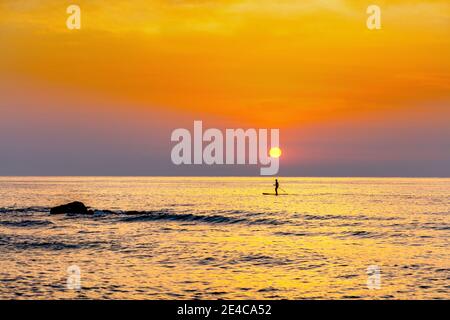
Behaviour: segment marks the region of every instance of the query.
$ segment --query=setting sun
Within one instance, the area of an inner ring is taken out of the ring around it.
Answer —
[[[279,158],[281,155],[281,149],[278,147],[275,147],[271,148],[269,152],[270,156],[270,157],[275,158]]]

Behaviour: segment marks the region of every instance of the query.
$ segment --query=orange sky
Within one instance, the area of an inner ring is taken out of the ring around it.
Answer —
[[[249,127],[308,128],[316,126],[323,128],[341,121],[354,123],[399,121],[399,127],[406,126],[400,121],[409,114],[416,114],[426,128],[435,122],[450,115],[450,3],[446,1],[375,1],[382,8],[382,30],[371,31],[366,28],[366,8],[374,1],[264,0],[234,0],[224,1],[202,0],[155,1],[133,0],[102,1],[98,0],[75,1],[82,9],[82,30],[66,29],[66,7],[73,1],[41,0],[3,0],[0,4],[0,80],[11,83],[23,80],[23,90],[44,84],[51,94],[53,85],[84,97],[97,96],[116,103],[110,108],[124,108],[133,112],[156,109],[182,113],[187,120],[199,114],[205,119],[220,119]],[[167,127],[179,127],[167,120]],[[36,100],[30,95],[30,103]]]

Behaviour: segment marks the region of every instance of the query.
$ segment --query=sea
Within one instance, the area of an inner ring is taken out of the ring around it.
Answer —
[[[265,177],[0,177],[0,299],[306,299],[450,299],[450,178],[324,178],[280,177],[280,196],[262,195],[273,192],[273,179]],[[50,207],[79,200],[94,211],[91,215],[68,214],[50,215]]]

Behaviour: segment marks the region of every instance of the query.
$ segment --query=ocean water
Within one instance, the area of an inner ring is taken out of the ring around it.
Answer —
[[[280,178],[280,186],[290,194],[283,196],[263,196],[261,192],[272,192],[271,178],[159,177],[0,177],[0,299],[91,299],[342,299],[450,299],[450,293],[450,179],[368,178]],[[49,207],[77,200],[96,210],[93,216],[67,215],[49,215]],[[81,288],[77,290],[67,286],[69,266],[79,267]],[[367,273],[368,268],[379,270],[375,283],[373,275]],[[132,210],[145,211],[138,214],[127,212]]]

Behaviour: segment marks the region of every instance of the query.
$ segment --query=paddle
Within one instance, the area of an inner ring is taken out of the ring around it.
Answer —
[[[279,190],[280,188],[283,192],[288,193],[288,192],[284,190],[284,189],[279,187]]]

